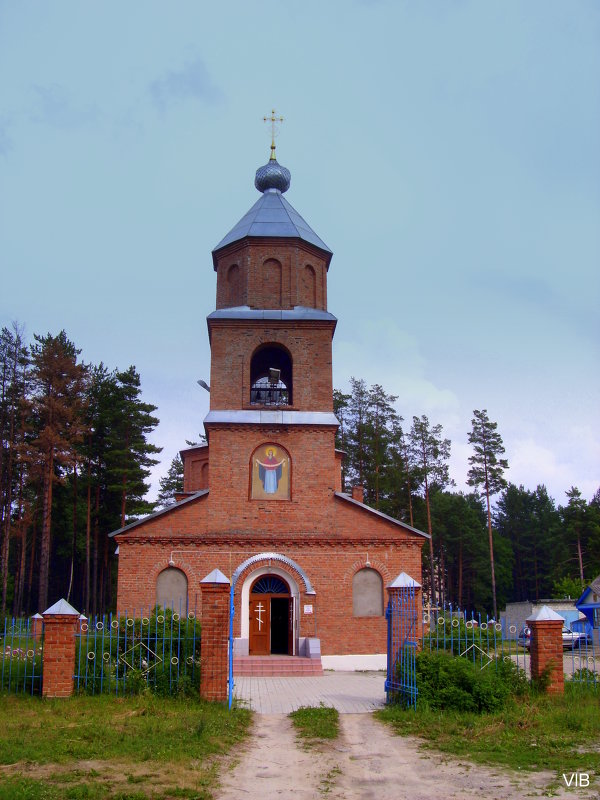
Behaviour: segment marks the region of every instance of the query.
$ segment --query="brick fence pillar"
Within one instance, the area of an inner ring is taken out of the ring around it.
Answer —
[[[564,681],[562,635],[562,628],[564,624],[564,619],[547,606],[544,606],[526,620],[531,629],[531,643],[530,647],[531,673],[532,680],[537,681],[548,671],[549,675],[548,693],[564,694]]]
[[[228,698],[228,661],[230,582],[220,570],[215,569],[201,581],[202,605],[201,662],[200,694],[202,698],[211,701],[226,702]]]
[[[43,613],[44,624],[43,675],[42,693],[44,697],[70,697],[73,692],[73,679],[75,667],[75,635],[79,619],[79,613],[63,598]]]
[[[406,640],[420,642],[422,634],[422,608],[421,585],[405,572],[401,572],[392,583],[386,587],[389,599],[399,614],[397,621],[397,635],[401,641]]]

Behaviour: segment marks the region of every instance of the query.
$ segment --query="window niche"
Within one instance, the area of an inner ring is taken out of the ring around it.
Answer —
[[[282,346],[273,344],[264,346],[255,351],[251,360],[251,380],[250,401],[251,405],[270,406],[286,406],[292,404],[292,362],[290,354]]]
[[[353,578],[353,616],[358,617],[367,617],[382,616],[384,612],[383,605],[383,581],[381,576],[376,570],[366,567],[358,571]]]
[[[227,269],[226,286],[226,300],[228,308],[242,305],[242,277],[240,268],[238,264],[233,264]]]
[[[174,567],[169,567],[159,573],[156,585],[156,604],[165,609],[171,609],[177,613],[183,614],[187,613],[188,589],[188,583],[187,578],[184,572]]]

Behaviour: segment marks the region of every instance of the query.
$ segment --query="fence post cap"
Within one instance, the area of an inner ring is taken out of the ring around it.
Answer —
[[[394,580],[392,583],[387,586],[388,589],[395,588],[404,588],[409,587],[420,588],[421,584],[419,583],[406,573],[402,571]]]
[[[564,618],[557,613],[547,605],[545,605],[539,609],[526,619],[526,622],[545,621],[558,621],[565,622]]]
[[[39,612],[32,616],[32,619],[36,620],[41,619],[43,619],[43,617]]]
[[[72,606],[63,598],[55,603],[45,611],[43,613],[44,616],[49,615],[74,615],[79,616],[79,612]]]
[[[229,584],[230,582],[226,575],[221,571],[217,568],[212,571],[206,576],[201,581],[202,584],[206,583],[221,584]]]

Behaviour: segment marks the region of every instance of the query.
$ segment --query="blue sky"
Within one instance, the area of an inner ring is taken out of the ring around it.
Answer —
[[[335,253],[329,273],[329,309],[340,318],[334,343],[334,383],[344,389],[352,374],[398,395],[397,407],[409,426],[413,414],[427,414],[453,442],[452,475],[463,489],[470,451],[467,439],[473,409],[487,408],[505,441],[509,480],[532,489],[542,482],[560,504],[573,484],[589,499],[600,484],[599,379],[600,151],[600,4],[573,0],[402,2],[395,0],[272,2],[8,2],[0,2],[0,323],[22,322],[28,334],[66,331],[87,361],[140,370],[145,398],[159,407],[155,442],[164,448],[154,485],[180,447],[200,431],[209,400],[195,380],[208,377],[210,356],[205,319],[216,303],[211,250],[257,199],[252,176],[269,156],[268,128],[261,120],[274,106],[286,119],[278,139],[278,158],[293,174],[287,198]]]

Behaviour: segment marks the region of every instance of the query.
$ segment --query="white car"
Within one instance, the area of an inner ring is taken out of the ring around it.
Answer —
[[[572,649],[587,646],[587,637],[585,633],[576,632],[571,630],[564,624],[561,631],[563,649]],[[531,630],[528,626],[524,626],[518,636],[518,642],[528,650],[531,645]]]

